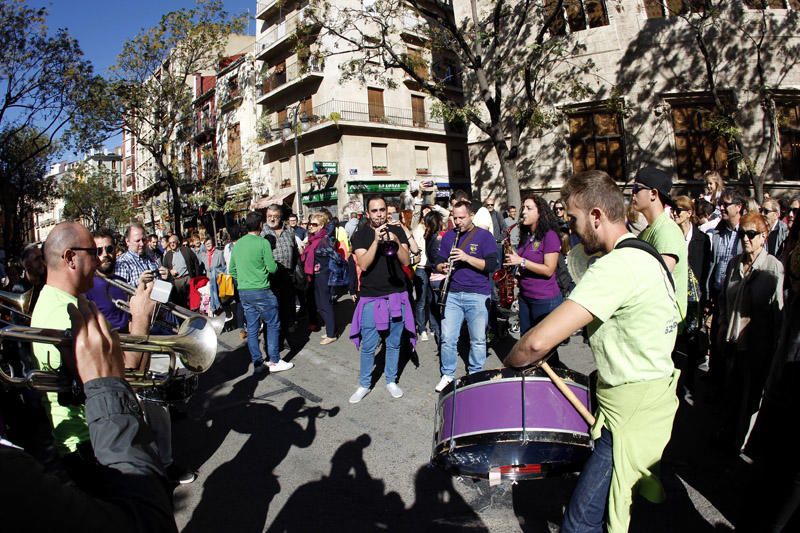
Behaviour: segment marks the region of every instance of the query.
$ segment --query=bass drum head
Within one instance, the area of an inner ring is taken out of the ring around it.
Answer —
[[[555,387],[541,368],[525,371],[524,378],[520,371],[505,368],[480,372],[455,380],[440,394],[435,423],[432,463],[453,474],[485,479],[495,476],[501,480],[534,479],[580,471],[591,451],[591,442],[588,425]],[[568,370],[559,368],[554,370],[587,407],[589,407],[589,382],[587,376]]]

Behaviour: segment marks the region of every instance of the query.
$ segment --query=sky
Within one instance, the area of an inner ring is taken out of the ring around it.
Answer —
[[[78,40],[87,60],[92,62],[97,73],[107,76],[109,67],[114,64],[124,42],[133,37],[141,31],[156,24],[166,12],[194,5],[194,0],[27,0],[26,4],[32,7],[44,7],[48,9],[47,24],[50,29],[66,28],[71,35]],[[250,20],[247,33],[255,35],[255,24],[253,19],[256,8],[256,0],[224,0],[225,9],[232,14],[250,13]],[[121,137],[117,136],[105,144],[110,150],[121,143]]]

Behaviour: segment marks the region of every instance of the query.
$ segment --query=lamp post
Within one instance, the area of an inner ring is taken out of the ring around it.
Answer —
[[[298,220],[302,220],[303,216],[303,210],[301,186],[301,180],[299,160],[299,134],[297,130],[298,118],[301,125],[301,131],[304,132],[308,130],[309,126],[309,119],[305,113],[299,116],[300,105],[298,104],[294,109],[292,115],[292,120],[284,122],[280,131],[282,137],[285,141],[290,135],[294,134],[293,142],[294,146],[296,178],[296,198],[298,206],[297,214]]]

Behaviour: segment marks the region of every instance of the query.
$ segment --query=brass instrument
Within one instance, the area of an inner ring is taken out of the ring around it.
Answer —
[[[442,281],[440,289],[440,295],[438,304],[440,307],[441,313],[441,317],[444,318],[444,312],[451,279],[453,271],[453,264],[452,253],[458,246],[458,242],[462,233],[460,229],[456,228],[456,235],[452,246],[448,256],[448,267],[446,277]]]
[[[4,291],[0,291],[0,307],[7,309],[24,317],[30,320],[30,309],[33,292],[33,288],[23,293],[17,293]]]
[[[515,224],[506,229],[506,237],[502,240],[503,253],[503,257],[501,257],[500,268],[493,274],[493,278],[498,288],[499,298],[498,303],[500,307],[508,309],[513,305],[516,282],[516,278],[518,271],[518,266],[508,267],[503,266],[504,258],[513,253],[513,248],[510,239],[511,230],[518,224]]]
[[[150,353],[166,353],[170,355],[169,371],[161,378],[157,378],[147,369],[137,372],[129,371],[125,378],[133,388],[144,388],[162,386],[174,376],[178,356],[187,369],[196,373],[202,373],[209,369],[215,359],[218,345],[217,335],[208,317],[199,316],[184,320],[176,335],[158,336],[120,335],[120,342],[122,351]],[[10,376],[0,367],[0,382],[13,386],[25,386],[45,392],[68,392],[75,390],[75,378],[57,370],[32,370],[23,377]],[[61,349],[70,349],[73,341],[70,330],[49,329],[10,325],[0,329],[0,338],[4,338],[55,345]]]
[[[208,320],[217,335],[221,333],[225,325],[225,317],[221,315],[214,317],[209,317],[200,313],[195,312],[171,302],[166,302],[163,306],[170,312],[176,316],[184,320],[196,317],[201,317]],[[123,281],[111,278],[98,270],[95,274],[111,285],[117,287],[131,296],[135,295],[136,289]],[[129,312],[129,310],[120,308],[124,311]]]

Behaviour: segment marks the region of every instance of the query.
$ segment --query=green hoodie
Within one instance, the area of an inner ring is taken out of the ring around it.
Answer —
[[[271,245],[267,240],[257,235],[247,234],[239,239],[233,247],[229,268],[229,273],[237,282],[238,290],[247,290],[268,289],[270,285],[268,276],[277,270],[277,264],[273,257]]]

